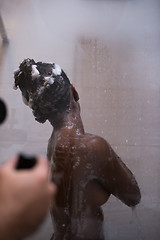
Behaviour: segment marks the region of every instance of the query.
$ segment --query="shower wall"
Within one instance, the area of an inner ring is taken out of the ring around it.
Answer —
[[[112,196],[103,207],[105,218],[104,227],[106,239],[111,240],[145,240],[158,240],[160,233],[159,223],[160,219],[160,189],[159,185],[160,167],[160,135],[159,131],[160,127],[160,66],[160,30],[159,26],[160,18],[160,4],[159,0],[59,0],[30,0],[26,1],[14,0],[0,0],[0,10],[10,42],[9,45],[0,44],[0,96],[8,105],[8,116],[5,123],[0,126],[0,161],[2,165],[11,156],[21,152],[46,155],[47,143],[51,133],[52,129],[49,123],[41,124],[35,121],[30,109],[22,103],[20,91],[13,89],[13,72],[24,58],[32,58],[37,61],[56,62],[62,67],[80,94],[81,113],[86,131],[104,137],[134,174],[139,184],[142,195],[141,203],[134,209],[129,208]],[[49,214],[41,227],[27,240],[38,240],[49,239],[53,229]]]

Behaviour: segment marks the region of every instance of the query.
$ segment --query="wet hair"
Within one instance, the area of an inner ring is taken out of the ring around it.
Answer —
[[[20,65],[18,70],[14,71],[15,85],[16,90],[19,87],[22,93],[23,100],[32,110],[36,120],[41,123],[44,123],[48,119],[51,114],[59,112],[63,112],[69,110],[70,104],[70,87],[71,85],[69,79],[59,65],[52,63],[35,62],[33,59],[25,59]]]

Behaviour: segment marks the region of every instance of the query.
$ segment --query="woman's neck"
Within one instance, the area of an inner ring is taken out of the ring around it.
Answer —
[[[65,113],[60,113],[54,114],[54,116],[49,118],[49,121],[54,128],[54,131],[65,131],[69,132],[73,134],[79,135],[84,134],[84,129],[80,114],[79,106],[77,102],[77,106],[71,106],[71,109],[68,111],[63,112]]]

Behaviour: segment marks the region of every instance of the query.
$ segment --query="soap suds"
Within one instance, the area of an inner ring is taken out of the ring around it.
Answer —
[[[14,70],[14,74],[16,74],[21,70],[19,68]]]
[[[44,80],[48,82],[48,84],[52,85],[54,82],[54,81],[53,77],[44,77]]]
[[[32,69],[31,74],[33,79],[39,77],[40,75],[39,71],[37,69],[37,65],[32,65]]]
[[[61,67],[57,64],[55,64],[53,70],[52,68],[52,72],[55,76],[60,75],[61,75],[62,71]]]

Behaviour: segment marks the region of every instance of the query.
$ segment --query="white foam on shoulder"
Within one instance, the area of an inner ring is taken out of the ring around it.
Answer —
[[[39,71],[37,69],[37,65],[32,65],[32,69],[31,74],[33,79],[39,77],[40,75]]]
[[[62,71],[61,67],[57,64],[55,64],[53,70],[52,68],[52,72],[55,76],[60,75],[61,75]]]

